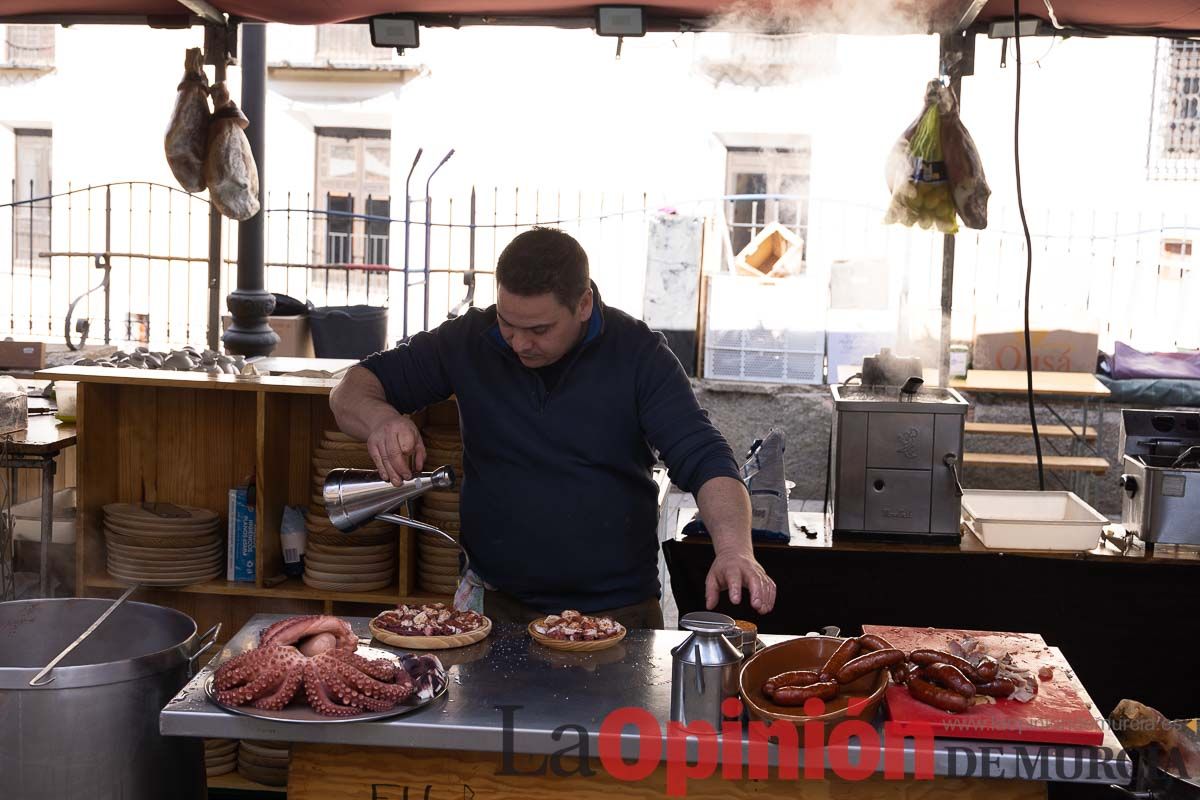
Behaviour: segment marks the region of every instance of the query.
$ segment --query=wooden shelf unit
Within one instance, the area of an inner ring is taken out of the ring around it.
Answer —
[[[359,593],[322,591],[308,587],[298,577],[279,581],[284,573],[279,534],[285,505],[309,506],[312,495],[312,454],[324,430],[336,428],[328,403],[328,393],[337,382],[316,379],[262,378],[252,382],[211,379],[173,372],[62,367],[40,373],[40,377],[78,381],[77,585],[80,596],[114,596],[127,585],[106,573],[102,507],[113,502],[159,501],[206,508],[218,513],[225,531],[229,489],[256,475],[256,573],[254,583],[217,580],[175,589],[144,588],[133,599],[176,608],[193,617],[202,630],[220,621],[228,637],[256,613],[335,613],[368,615],[401,602],[449,599],[418,591],[415,572],[416,536],[408,528],[399,528],[398,581],[386,589]]]

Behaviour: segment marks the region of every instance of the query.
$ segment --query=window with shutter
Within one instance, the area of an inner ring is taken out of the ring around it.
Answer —
[[[51,131],[47,129],[16,129],[15,134],[15,174],[13,224],[13,267],[15,271],[38,275],[49,275],[50,259],[43,255],[51,250],[51,203],[48,196],[51,189],[52,144]]]
[[[372,266],[387,266],[389,262],[390,208],[390,132],[381,130],[340,128],[317,128],[317,154],[316,207],[326,211],[323,231],[314,231],[315,262],[340,265],[357,264]]]
[[[1200,177],[1200,41],[1159,40],[1154,82],[1154,109],[1151,121],[1148,154],[1148,172],[1151,179],[1195,180]]]
[[[55,27],[51,25],[38,25],[10,24],[5,26],[5,63],[12,66],[41,67],[53,66],[55,53]]]
[[[777,223],[788,228],[806,242],[810,167],[810,151],[806,148],[755,148],[727,147],[725,194],[734,196],[761,195],[765,197],[730,198],[726,211],[733,253],[737,255],[768,223]]]

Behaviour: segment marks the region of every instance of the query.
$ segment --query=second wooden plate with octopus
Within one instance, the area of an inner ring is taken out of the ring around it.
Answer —
[[[527,630],[532,639],[539,644],[549,648],[569,652],[593,652],[607,649],[614,646],[624,639],[628,630],[623,626],[618,634],[604,639],[582,640],[576,641],[555,639],[539,633],[534,629],[534,625],[541,620],[535,620],[529,623]]]

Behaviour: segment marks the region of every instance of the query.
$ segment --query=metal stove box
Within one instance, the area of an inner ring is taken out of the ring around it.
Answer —
[[[830,527],[835,535],[902,537],[959,537],[961,513],[961,485],[959,480],[965,415],[968,404],[954,389],[923,388],[907,396],[897,387],[833,386],[834,416],[829,478],[831,486]]]
[[[1191,411],[1124,409],[1122,413],[1121,449],[1123,454],[1121,485],[1124,490],[1122,497],[1122,523],[1126,530],[1148,543],[1199,545],[1200,541],[1200,413]]]

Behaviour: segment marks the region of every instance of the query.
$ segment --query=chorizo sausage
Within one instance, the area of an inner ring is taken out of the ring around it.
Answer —
[[[999,663],[993,658],[989,656],[984,656],[978,663],[974,665],[977,674],[981,682],[987,682],[993,680],[998,674]]]
[[[921,668],[920,677],[928,681],[961,694],[972,699],[976,693],[976,686],[958,669],[952,665],[943,663],[937,663]]]
[[[999,698],[1003,698],[1008,697],[1014,693],[1017,687],[1015,681],[1009,678],[1003,677],[998,677],[990,681],[976,684],[977,693]]]
[[[849,661],[859,653],[860,643],[857,638],[847,638],[829,658],[819,672],[821,682],[832,680],[839,670]]]
[[[848,684],[870,673],[902,663],[905,659],[904,653],[900,650],[894,648],[866,653],[855,658],[846,663],[835,675],[837,682],[841,684]]]
[[[806,686],[818,682],[818,673],[810,670],[798,670],[781,673],[771,678],[763,684],[762,693],[770,698],[778,688],[784,686]]]
[[[974,683],[983,682],[973,664],[962,658],[943,651],[931,649],[919,649],[912,651],[909,655],[909,660],[923,667],[938,663],[948,664],[955,667]]]
[[[781,686],[776,689],[773,700],[777,705],[790,706],[802,706],[808,699],[815,698],[823,700],[831,700],[837,695],[839,688],[837,683],[830,681],[825,681],[803,686]]]
[[[907,660],[889,668],[893,681],[899,684],[906,684],[909,679],[914,676],[920,668]]]
[[[882,637],[874,634],[865,634],[859,637],[860,646],[863,651],[875,651],[889,649],[894,649],[892,644]]]
[[[949,689],[937,686],[919,677],[913,677],[908,682],[907,687],[909,692],[916,700],[944,711],[959,713],[965,712],[970,708],[972,701],[964,695]]]

